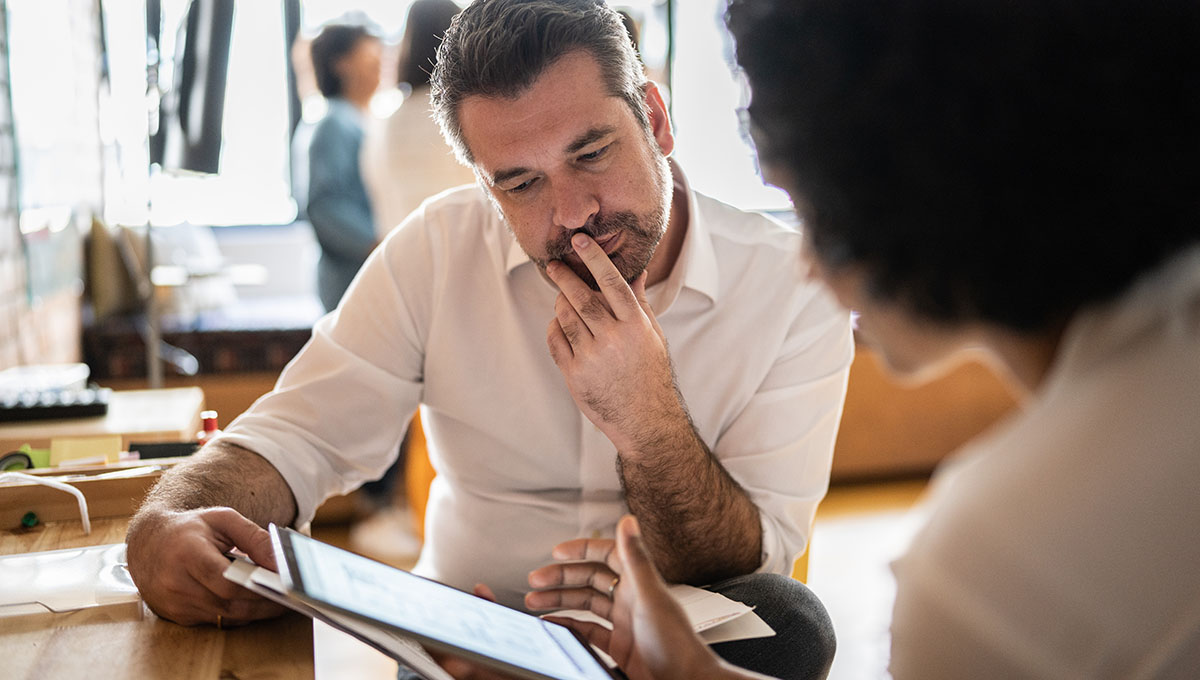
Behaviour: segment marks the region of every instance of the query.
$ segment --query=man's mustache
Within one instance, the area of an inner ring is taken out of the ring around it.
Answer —
[[[576,234],[581,233],[586,234],[594,240],[598,240],[620,230],[626,230],[636,233],[640,231],[636,216],[628,211],[609,215],[596,217],[581,227],[567,232],[561,232],[559,237],[547,245],[548,260],[561,259],[575,251],[571,245],[571,238]]]

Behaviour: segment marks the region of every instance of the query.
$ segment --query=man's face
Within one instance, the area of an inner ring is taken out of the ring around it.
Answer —
[[[334,67],[342,81],[343,95],[352,100],[370,96],[378,87],[380,82],[382,51],[382,42],[372,37],[363,37],[358,40],[351,51],[344,55]]]
[[[562,260],[593,288],[598,286],[569,244],[575,232],[589,233],[606,252],[625,278],[631,282],[648,266],[667,227],[672,187],[666,157],[674,145],[664,111],[652,114],[654,131],[645,130],[624,100],[608,95],[599,67],[587,52],[574,52],[559,59],[516,99],[469,96],[460,105],[459,117],[464,139],[487,189],[522,248],[543,271],[550,260]]]

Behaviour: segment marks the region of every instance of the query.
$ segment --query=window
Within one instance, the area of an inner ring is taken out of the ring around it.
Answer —
[[[146,146],[147,97],[143,3],[104,3],[110,82],[109,92],[102,92],[101,135],[107,148],[105,196],[106,217],[111,223],[144,224],[149,211],[155,224],[193,223],[218,226],[241,224],[284,224],[296,219],[296,206],[291,194],[286,50],[282,3],[237,2],[232,31],[219,174],[195,175],[166,171],[150,174]],[[725,0],[674,0],[629,0],[611,4],[630,13],[641,27],[641,48],[651,77],[661,82],[667,79],[668,17],[673,14],[674,27],[670,103],[678,141],[676,154],[695,189],[745,209],[789,210],[787,194],[762,183],[752,149],[740,129],[737,110],[746,104],[747,90],[731,72],[732,48],[722,19]],[[387,42],[398,40],[410,1],[374,0],[355,3],[348,14],[346,3],[329,0],[303,0],[301,35],[310,38],[323,23],[345,17],[372,21]],[[159,83],[173,83],[176,34],[189,0],[162,0],[164,58]],[[386,58],[379,110],[396,105],[389,91],[391,58]],[[306,101],[305,119],[320,113],[320,105],[312,109]]]
[[[149,112],[158,98],[147,93],[145,9],[141,3],[104,3],[104,9],[112,88],[102,116],[102,133],[120,149],[108,168],[117,179],[106,197],[106,219],[112,223],[145,224],[148,208],[154,225],[188,223],[219,226],[238,224],[285,224],[295,219],[296,207],[290,196],[285,32],[282,3],[238,2],[234,10],[225,97],[219,173],[211,176],[157,169],[151,174],[146,146]],[[157,76],[162,89],[173,86],[176,66],[174,62],[177,35],[189,0],[162,0],[162,66]],[[163,115],[159,124],[170,123]]]
[[[791,203],[785,192],[762,181],[752,147],[743,135],[737,112],[748,104],[748,90],[732,70],[733,46],[723,20],[725,0],[675,0],[675,48],[672,75],[672,116],[676,127],[677,147],[676,156],[685,170],[694,189],[740,208],[759,210],[791,210]]]

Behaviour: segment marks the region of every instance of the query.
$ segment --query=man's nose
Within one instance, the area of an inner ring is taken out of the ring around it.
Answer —
[[[553,221],[556,226],[568,231],[579,229],[588,223],[600,211],[598,198],[590,183],[582,177],[559,177],[553,184]]]

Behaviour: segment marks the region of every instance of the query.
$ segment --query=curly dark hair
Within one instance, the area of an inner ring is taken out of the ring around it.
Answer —
[[[324,97],[329,98],[342,95],[343,85],[336,69],[337,62],[353,51],[362,39],[378,40],[379,38],[364,26],[348,24],[331,24],[324,27],[311,43],[311,57],[318,88]]]
[[[458,117],[458,108],[463,99],[475,95],[515,98],[531,86],[541,74],[561,57],[578,50],[587,51],[598,63],[610,95],[621,98],[629,105],[640,124],[648,130],[649,116],[645,102],[645,73],[620,16],[602,0],[476,0],[455,17],[441,44],[432,80],[431,101],[434,114],[447,140],[462,160],[471,161],[470,151],[463,140]]]
[[[1020,331],[1046,330],[1063,323],[1081,307],[1113,297],[1140,275],[1200,238],[1200,4],[1192,0],[1038,0],[1031,2],[988,0],[732,0],[726,18],[737,44],[737,58],[754,91],[748,114],[762,163],[782,170],[819,259],[828,267],[862,266],[872,297],[900,304],[920,317],[941,322],[987,321]]]

